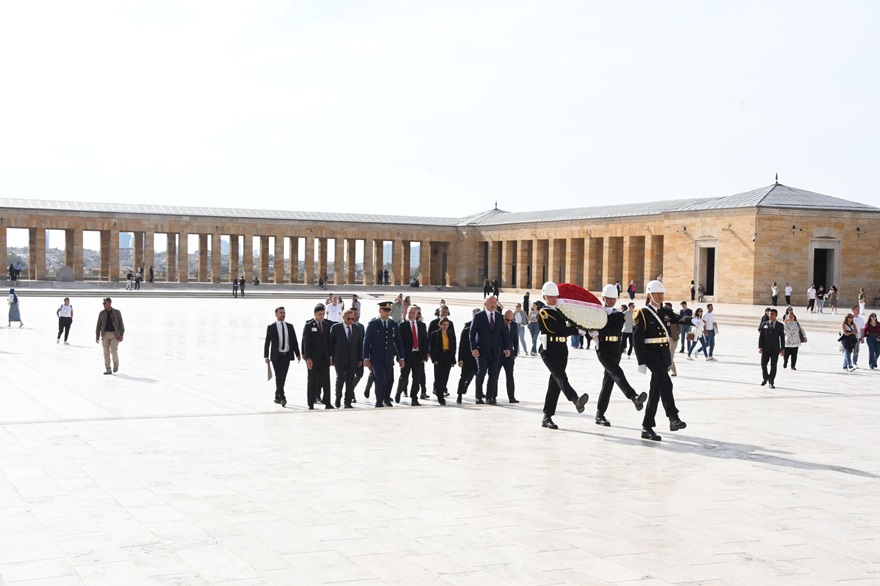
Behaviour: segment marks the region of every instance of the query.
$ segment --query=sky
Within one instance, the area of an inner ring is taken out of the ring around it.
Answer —
[[[4,2],[0,7],[0,197],[460,217],[497,207],[518,211],[736,194],[772,183],[777,172],[781,183],[880,207],[880,165],[875,164],[880,139],[879,2],[759,1],[442,1],[175,2],[113,0],[109,2]]]

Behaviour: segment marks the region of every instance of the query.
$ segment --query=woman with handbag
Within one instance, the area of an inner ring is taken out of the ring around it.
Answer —
[[[880,326],[880,322],[878,322],[877,314],[872,312],[869,317],[865,327],[865,336],[869,351],[869,367],[876,370],[877,366],[878,354],[880,354]]]
[[[858,343],[857,328],[853,321],[854,317],[852,313],[848,313],[845,318],[841,326],[839,341],[843,347],[844,355],[843,369],[851,373],[856,370],[853,364],[852,358],[853,350]]]
[[[786,312],[783,324],[784,325],[785,339],[784,359],[783,368],[787,368],[790,359],[791,362],[791,369],[796,371],[796,366],[798,354],[799,346],[803,343],[807,342],[806,334],[800,325],[793,311]]]
[[[691,321],[691,327],[686,336],[688,347],[687,360],[693,361],[692,353],[698,341],[701,345],[697,353],[702,352],[707,359],[708,355],[706,348],[706,343],[704,325],[702,318],[703,312],[702,308],[697,308]]]

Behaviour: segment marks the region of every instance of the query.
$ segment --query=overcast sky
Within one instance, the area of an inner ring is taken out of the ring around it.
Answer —
[[[0,10],[0,197],[135,203],[461,216],[498,206],[513,211],[688,197],[724,196],[771,184],[777,171],[782,183],[880,207],[878,38],[879,2],[731,2],[447,1],[174,2],[114,0],[110,2],[3,2]]]

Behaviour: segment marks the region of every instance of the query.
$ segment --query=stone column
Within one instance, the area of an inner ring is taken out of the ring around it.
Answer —
[[[143,274],[144,281],[149,281],[149,268],[154,266],[155,258],[155,236],[154,232],[148,231],[144,233],[144,245]]]
[[[31,280],[44,280],[46,269],[46,232],[45,228],[29,228],[29,255],[28,272]]]
[[[145,233],[138,231],[133,232],[134,250],[134,255],[133,259],[134,263],[132,270],[136,273],[138,267],[143,267],[144,263],[144,243]]]
[[[421,287],[433,284],[435,280],[432,270],[431,261],[432,246],[430,240],[422,240],[420,243],[420,274],[419,278]]]
[[[516,244],[517,281],[514,287],[527,290],[528,286],[529,268],[531,265],[529,258],[529,249],[530,241],[526,240],[518,240]],[[529,308],[524,308],[527,312]]]
[[[375,268],[375,259],[374,240],[371,238],[364,239],[363,252],[363,285],[376,285]]]
[[[312,284],[316,283],[315,270],[315,253],[314,249],[315,243],[315,238],[308,234],[305,238],[304,269],[304,284]]]
[[[515,286],[513,282],[514,250],[515,242],[507,241],[502,241],[498,243],[500,247],[501,263],[501,268],[499,282],[499,287],[510,287]]]
[[[345,284],[345,240],[337,236],[334,240],[334,284],[338,286]]]
[[[411,241],[403,241],[402,245],[403,257],[403,261],[401,264],[401,285],[408,286],[411,279]]]
[[[284,263],[284,236],[279,234],[275,236],[274,257],[274,284],[285,284]]]
[[[0,268],[1,274],[7,274],[8,270],[7,241],[7,230],[5,226],[0,225]]]
[[[189,278],[188,255],[188,232],[179,232],[178,259],[178,283],[188,283]]]
[[[384,284],[384,279],[382,279],[380,283],[380,277],[383,277],[384,271],[384,240],[375,240],[374,243],[375,260],[376,274],[376,284]]]
[[[328,238],[324,237],[321,237],[316,239],[319,247],[318,252],[318,278],[328,277]],[[327,279],[324,280],[326,286]]]
[[[269,236],[260,236],[260,279],[261,283],[269,283],[269,250],[270,252],[269,243]]]
[[[500,279],[499,269],[500,267],[500,241],[488,241],[488,265],[486,268],[486,277],[491,281],[495,279]]]
[[[83,234],[82,230],[76,229],[65,229],[65,265],[69,267],[73,270],[75,282],[83,279],[83,259],[82,242]]]
[[[240,276],[239,245],[239,237],[236,233],[229,236],[229,283],[233,278],[237,278]]]
[[[624,236],[623,241],[622,262],[623,264],[621,285],[625,291],[629,284],[630,280],[637,280],[642,276],[644,264],[643,263],[643,239],[638,237],[630,236]],[[636,285],[639,290],[646,284],[637,282]]]
[[[534,288],[541,289],[545,281],[549,280],[545,272],[545,266],[547,262],[547,255],[546,240],[536,239],[532,239],[532,283]]]
[[[643,280],[645,284],[654,279],[663,272],[663,236],[646,235],[645,240],[645,250],[644,254],[645,262]]]
[[[403,255],[403,240],[394,240],[392,243],[392,251],[390,283],[394,285],[401,285],[403,282],[403,266],[404,262]]]
[[[602,249],[603,257],[603,268],[602,272],[606,283],[614,284],[617,280],[621,280],[621,288],[625,293],[628,283],[622,275],[622,245],[623,237],[604,237]]]
[[[299,256],[300,246],[299,237],[295,235],[290,235],[288,243],[288,254],[290,257],[290,266],[289,283],[302,283],[303,279],[299,275]]]
[[[222,257],[222,235],[218,232],[211,233],[211,282],[217,284],[222,283],[222,265],[221,261]]]
[[[565,267],[565,240],[552,238],[548,242],[548,258],[547,262],[548,270],[548,280],[558,283],[567,281],[567,277],[564,273]]]
[[[177,255],[176,234],[171,232],[166,233],[166,282],[177,282]]]
[[[584,238],[566,238],[566,278],[568,282],[577,284],[586,288],[586,279],[584,278],[581,270],[583,265],[583,248]]]
[[[355,284],[356,278],[356,248],[357,240],[352,238],[346,239],[346,284]]]
[[[197,282],[208,282],[208,234],[204,233],[198,233],[199,250],[197,276]]]
[[[246,233],[243,237],[243,246],[240,275],[243,273],[246,283],[251,283],[253,275],[253,241],[254,235]]]

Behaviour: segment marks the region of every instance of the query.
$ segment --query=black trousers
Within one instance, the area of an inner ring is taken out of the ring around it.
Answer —
[[[344,385],[345,390],[344,401],[345,405],[350,405],[354,397],[354,391],[356,372],[356,365],[334,365],[336,376],[335,393],[337,406],[342,398],[342,390]]]
[[[434,379],[434,392],[438,397],[443,398],[448,389],[447,390],[449,376],[452,365],[450,361],[436,361],[433,365]]]
[[[623,371],[619,365],[622,353],[622,346],[618,346],[618,350],[612,349],[604,349],[605,345],[618,345],[612,342],[600,342],[600,349],[597,354],[600,362],[605,370],[601,390],[598,400],[597,415],[604,415],[608,407],[614,384],[618,386],[627,398],[632,401],[637,396],[636,392],[628,382]]]
[[[541,355],[542,360],[550,372],[543,413],[548,417],[555,415],[558,402],[559,395],[561,391],[569,401],[577,401],[578,395],[569,382],[566,372],[567,362],[568,356],[567,352],[561,353],[544,351]]]
[[[484,398],[483,387],[484,381],[488,374],[488,382],[486,386],[485,399],[497,399],[498,374],[499,376],[500,363],[499,358],[493,355],[486,355],[481,353],[477,360],[476,387],[476,398],[479,400]]]
[[[668,364],[658,352],[669,353],[667,345],[658,345],[657,350],[651,349],[647,355],[645,364],[651,373],[651,377],[648,401],[645,408],[645,412],[642,424],[644,428],[653,428],[656,424],[655,419],[658,403],[662,401],[667,418],[677,417],[678,413],[673,396],[673,384],[668,372]]]
[[[773,295],[771,296],[772,300],[772,306],[777,306],[778,302],[778,295]]]
[[[505,373],[506,387],[508,398],[511,400],[515,399],[515,385],[514,374],[515,356],[512,352],[509,357],[504,357],[502,354],[501,361],[501,367]]]
[[[790,295],[785,295],[786,305],[791,305]]]
[[[798,353],[798,347],[786,347],[784,351],[784,366],[786,366],[790,363],[792,368],[796,368]]]
[[[310,407],[319,401],[320,396],[323,390],[323,403],[330,406],[330,392],[331,388],[329,363],[325,364],[313,363],[312,369],[308,371],[307,390],[307,400]]]
[[[67,342],[69,333],[72,323],[72,317],[59,317],[59,325],[58,336],[59,340],[63,331],[64,335],[64,341]]]
[[[275,375],[275,383],[276,387],[275,392],[275,399],[278,400],[286,399],[285,394],[285,385],[291,360],[291,353],[279,354],[277,358],[271,360]]]
[[[411,353],[405,359],[403,368],[398,379],[397,395],[407,395],[407,387],[410,387],[410,393],[411,398],[417,398],[419,391],[421,379],[424,377],[424,364],[419,353]],[[412,374],[412,384],[409,383],[410,374]]]
[[[814,309],[815,305],[815,300],[813,299],[808,299],[808,303],[806,309],[806,311],[811,311]]]
[[[463,360],[462,363],[461,372],[458,385],[457,392],[458,395],[463,395],[467,393],[467,390],[474,378],[476,373],[476,364],[473,359]]]
[[[761,363],[763,378],[763,380],[768,381],[772,384],[775,384],[775,379],[777,372],[777,366],[779,355],[779,351],[772,351],[764,350],[761,355]],[[768,361],[770,364],[770,368],[768,373]]]
[[[627,345],[628,347],[627,353],[628,357],[633,351],[632,340],[632,333],[627,333],[625,332],[621,334],[621,350],[627,349]]]

